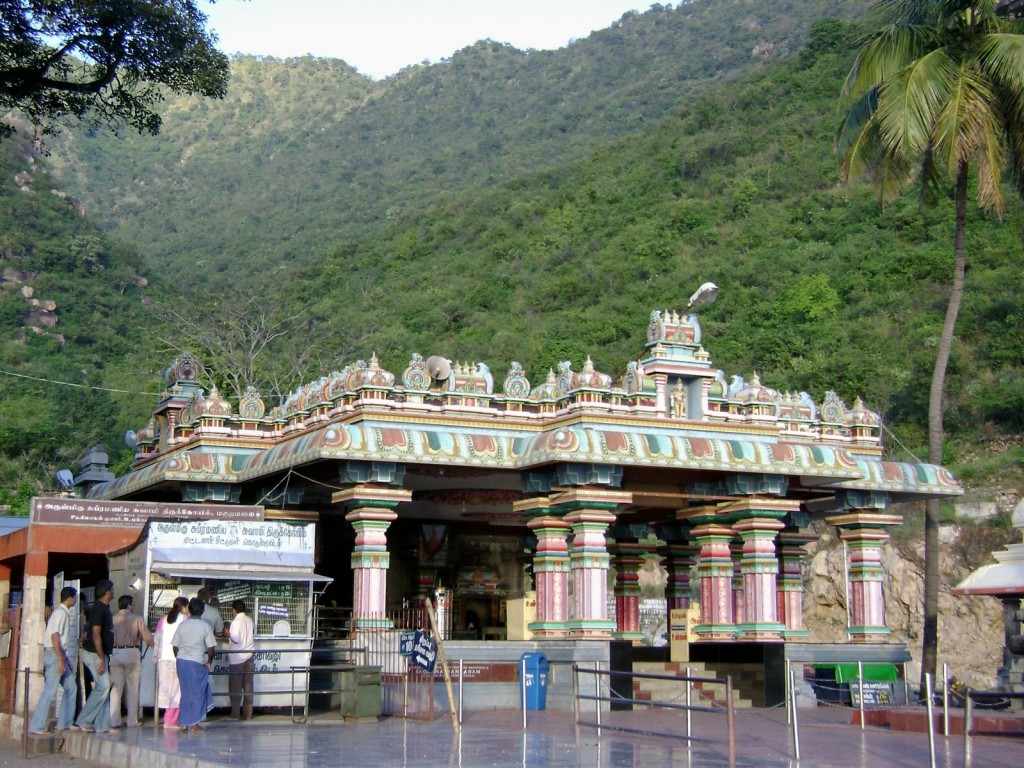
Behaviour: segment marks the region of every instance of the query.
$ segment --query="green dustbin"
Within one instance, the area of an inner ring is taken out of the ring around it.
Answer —
[[[348,718],[378,718],[381,714],[381,668],[374,666],[355,666],[340,672],[341,695],[340,708],[342,716]]]

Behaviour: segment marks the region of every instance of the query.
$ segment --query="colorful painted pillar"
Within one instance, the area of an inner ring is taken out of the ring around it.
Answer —
[[[571,526],[553,511],[546,496],[513,503],[514,512],[531,516],[528,525],[538,539],[533,561],[534,587],[536,594],[536,620],[528,625],[530,632],[537,638],[565,638],[568,633],[568,592],[570,565],[567,539]]]
[[[700,622],[693,630],[703,640],[734,640],[737,632],[734,619],[733,586],[734,567],[730,546],[735,534],[732,528],[718,513],[717,507],[706,506],[680,510],[678,518],[690,520],[694,524],[691,535],[699,550],[697,573],[700,585],[701,613]]]
[[[352,524],[356,535],[350,563],[354,573],[352,629],[392,627],[392,622],[387,616],[386,578],[390,560],[386,534],[390,524],[398,517],[394,510],[400,503],[411,501],[412,491],[373,484],[360,484],[333,494],[332,500],[348,509],[345,519]]]
[[[793,531],[784,531],[779,533],[777,540],[777,549],[780,563],[778,589],[778,617],[785,627],[782,634],[786,640],[809,637],[810,632],[803,627],[803,599],[804,591],[802,575],[802,567],[803,559],[806,554],[804,547],[809,543],[818,539],[814,536]]]
[[[840,537],[848,547],[848,575],[850,594],[850,625],[847,630],[850,641],[863,643],[884,640],[891,632],[886,625],[883,586],[884,574],[881,559],[881,550],[890,537],[885,528],[903,523],[902,516],[863,510],[855,510],[849,513],[826,518],[828,524],[837,526],[840,530]]]
[[[609,557],[605,535],[607,529],[615,520],[614,510],[631,501],[631,495],[627,492],[602,488],[580,487],[557,494],[551,498],[552,506],[567,512],[562,519],[572,527],[573,539],[570,554],[570,564],[573,581],[574,615],[567,623],[570,637],[576,639],[607,639],[611,637],[616,623],[607,617],[607,584]]]
[[[636,644],[644,638],[640,623],[640,590],[639,575],[645,561],[646,548],[637,541],[617,541],[610,545],[611,563],[615,570],[615,583],[614,588],[616,612],[616,628],[613,634],[614,639],[629,640]]]
[[[744,581],[742,566],[743,550],[742,542],[738,542],[734,539],[730,545],[730,552],[733,565],[732,591],[733,611],[733,622],[738,625],[742,624],[745,620]]]
[[[690,608],[691,598],[691,570],[696,561],[699,550],[689,539],[689,526],[677,522],[656,524],[654,528],[657,537],[666,543],[656,550],[666,571],[666,586],[665,590],[667,615],[673,610]]]
[[[778,618],[778,585],[779,563],[776,552],[776,536],[785,528],[784,517],[799,510],[799,502],[773,497],[754,497],[727,504],[719,510],[734,521],[732,527],[742,540],[739,562],[740,577],[742,582],[742,612],[737,612],[736,620],[739,639],[750,641],[780,641],[785,627]]]

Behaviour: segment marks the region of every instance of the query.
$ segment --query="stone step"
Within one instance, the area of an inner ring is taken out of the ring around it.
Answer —
[[[644,678],[633,678],[633,697],[638,700],[647,701],[662,701],[677,704],[685,703],[685,684],[680,681]],[[686,668],[689,667],[691,677],[717,677],[716,673],[709,671],[702,662],[634,662],[633,671],[637,673],[667,675],[682,678],[686,677]],[[726,696],[726,687],[724,683],[694,683],[691,695],[691,704],[695,706],[715,704],[725,706]],[[733,687],[733,705],[738,708],[752,708],[752,701],[741,697],[738,690]]]

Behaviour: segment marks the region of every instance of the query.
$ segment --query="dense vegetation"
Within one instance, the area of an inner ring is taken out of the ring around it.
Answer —
[[[523,363],[535,384],[558,361],[592,358],[599,369],[617,375],[640,350],[650,309],[682,306],[697,284],[711,279],[721,287],[719,301],[702,312],[705,345],[718,366],[781,390],[836,391],[850,402],[860,394],[913,451],[923,447],[928,385],[950,272],[952,206],[944,201],[922,213],[912,196],[881,209],[868,186],[842,186],[832,145],[839,119],[835,103],[862,26],[821,16],[856,10],[857,4],[707,0],[674,9],[657,7],[557,52],[521,52],[493,43],[480,43],[444,61],[375,84],[339,61],[235,59],[233,89],[224,104],[171,99],[161,140],[74,133],[45,160],[105,228],[145,256],[114,245],[60,197],[19,192],[10,169],[25,156],[4,157],[1,194],[30,210],[0,224],[21,245],[3,248],[4,268],[16,257],[40,272],[36,294],[58,300],[63,346],[41,335],[20,343],[23,296],[5,287],[0,294],[0,369],[135,391],[153,391],[171,352],[158,338],[200,346],[174,319],[258,306],[306,316],[254,369],[264,392],[279,392],[374,351],[398,374],[414,351],[488,363],[499,382],[512,359]],[[948,460],[977,455],[978,440],[1021,429],[1024,410],[1024,299],[1020,298],[1022,210],[1015,203],[1003,221],[971,215],[967,288],[950,374]],[[123,429],[143,426],[152,399],[79,391],[0,377],[0,452],[11,468],[48,466],[100,439],[116,454]],[[63,246],[90,237],[103,269]],[[146,310],[135,273],[164,285],[145,289],[158,311]],[[46,243],[67,262],[61,274],[49,272]]]

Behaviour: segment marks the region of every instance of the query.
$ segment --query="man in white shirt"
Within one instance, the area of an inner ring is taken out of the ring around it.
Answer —
[[[61,731],[71,727],[77,698],[77,681],[75,671],[71,666],[68,655],[77,639],[72,637],[70,609],[77,603],[77,591],[72,587],[64,587],[60,594],[61,601],[52,611],[46,625],[45,633],[48,643],[43,652],[44,678],[44,690],[32,715],[29,726],[30,734],[43,735],[48,733],[50,707],[56,695],[58,686],[63,686],[63,695],[57,717],[56,730]]]
[[[239,599],[232,602],[232,613],[233,617],[229,630],[230,671],[229,684],[229,692],[231,704],[231,713],[227,719],[235,720],[240,719],[251,720],[253,715],[254,679],[254,622],[245,612],[246,608],[244,600]]]
[[[204,607],[202,618],[212,627],[215,637],[226,637],[225,624],[218,607],[212,604],[213,593],[208,587],[203,587],[197,591],[197,597],[204,602]]]

